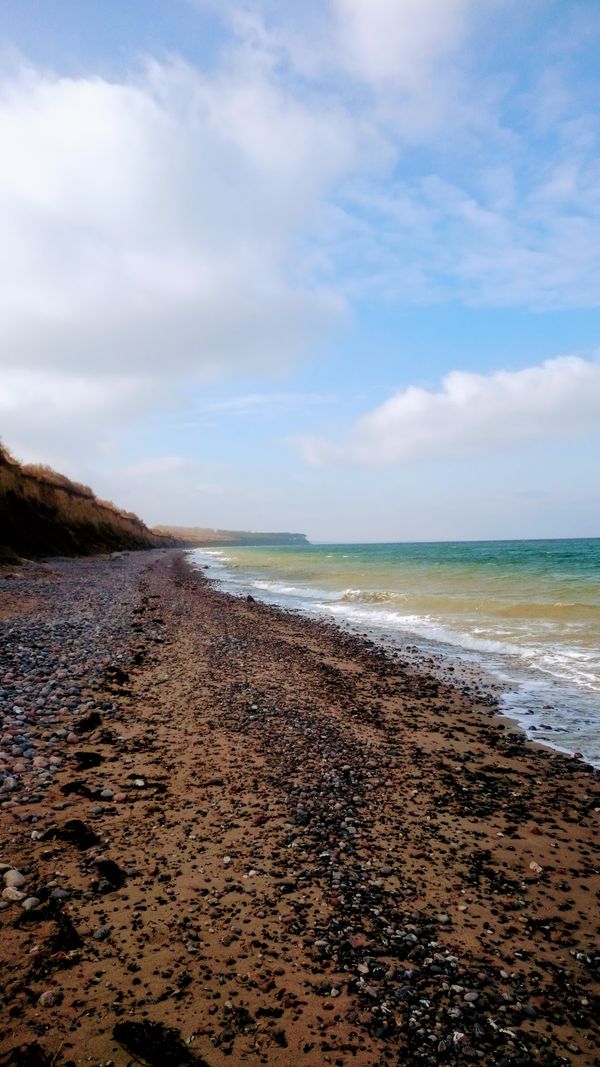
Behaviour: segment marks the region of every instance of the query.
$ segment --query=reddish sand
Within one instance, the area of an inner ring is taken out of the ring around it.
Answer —
[[[531,745],[483,704],[338,629],[217,592],[175,552],[111,561],[61,563],[56,582],[42,575],[10,579],[11,603],[19,602],[19,624],[61,612],[61,597],[72,614],[90,616],[89,606],[74,607],[72,592],[93,569],[95,582],[115,582],[115,568],[136,568],[119,661],[89,681],[89,703],[54,719],[71,732],[63,743],[66,759],[43,797],[25,775],[16,792],[0,794],[1,861],[27,876],[23,892],[41,901],[30,913],[11,901],[0,914],[4,1000],[1,1012],[0,1062],[18,1064],[183,1064],[372,1065],[392,1063],[597,1064],[592,960],[596,934],[598,775],[582,764]],[[57,886],[69,892],[62,900],[47,899]],[[35,582],[46,583],[40,608]],[[85,721],[95,706],[100,718]]]

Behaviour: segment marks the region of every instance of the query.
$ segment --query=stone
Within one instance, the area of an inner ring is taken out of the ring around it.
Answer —
[[[52,889],[50,896],[50,900],[63,900],[68,899],[71,895],[69,891],[59,887]]]
[[[6,886],[2,892],[2,898],[7,901],[12,902],[19,902],[23,900],[25,895],[19,890],[11,886]]]
[[[10,869],[4,873],[3,879],[6,887],[19,888],[25,883],[26,879],[22,873],[15,869]]]
[[[56,1005],[59,1001],[59,996],[57,992],[53,990],[47,990],[42,993],[38,999],[38,1005],[41,1007],[51,1007]]]
[[[24,911],[32,911],[40,905],[40,899],[34,896],[32,896],[25,899],[22,904]]]

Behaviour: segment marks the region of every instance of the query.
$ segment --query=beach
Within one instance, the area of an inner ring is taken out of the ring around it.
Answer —
[[[571,755],[580,751],[586,761],[600,769],[600,539],[389,543],[327,543],[298,546],[227,546],[197,549],[189,557],[226,591],[255,598],[317,618],[325,619],[398,651],[418,669],[426,659],[429,668],[437,662],[443,677],[448,666],[481,684],[496,697],[501,713],[514,720],[534,739]]]
[[[427,667],[327,622],[219,591],[176,550],[68,560],[8,573],[1,581],[0,772],[2,986],[0,1062],[10,1064],[180,1064],[381,1065],[390,1063],[595,1064],[597,1059],[597,932],[599,776],[585,763],[534,744],[500,715],[484,686],[448,671],[446,681]]]

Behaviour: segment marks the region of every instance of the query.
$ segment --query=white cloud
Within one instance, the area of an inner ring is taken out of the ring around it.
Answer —
[[[597,159],[593,126],[570,100],[555,123],[556,159],[533,166],[523,137],[500,129],[501,102],[473,77],[472,59],[462,46],[482,12],[474,0],[333,0],[297,14],[293,5],[225,5],[234,33],[210,75],[179,61],[153,62],[119,81],[96,77],[65,78],[24,66],[0,79],[0,360],[4,366],[92,376],[132,374],[147,381],[170,377],[272,369],[311,348],[338,319],[348,297],[372,295],[428,302],[453,289],[468,303],[575,306],[595,303],[600,281]],[[433,109],[450,132],[459,158],[467,130],[470,181],[447,180],[419,166],[415,175],[389,183],[389,172],[417,131],[431,140]],[[357,80],[376,88],[376,101],[355,91]],[[534,99],[559,92],[542,77]],[[304,61],[311,50],[320,56],[311,66]],[[489,10],[508,0],[485,0]]]
[[[560,156],[570,156],[569,163],[499,153],[502,165],[493,164],[494,155],[460,184],[434,173],[386,183],[373,179],[359,179],[345,189],[342,211],[330,215],[329,268],[350,296],[370,295],[410,303],[431,303],[451,297],[471,306],[512,306],[539,309],[598,307],[600,284],[600,160],[593,152],[580,158],[567,141]]]
[[[3,369],[0,381],[0,414],[4,420],[9,421],[14,418],[21,420],[34,420],[48,428],[58,419],[67,416],[85,420],[96,416],[104,418],[110,413],[131,413],[135,407],[146,399],[143,387],[138,379],[132,376],[112,374],[96,379],[81,374],[47,371],[41,369],[25,370],[8,367]]]
[[[299,230],[331,181],[349,166],[355,150],[354,132],[341,112],[298,100],[259,69],[228,66],[211,79],[183,63],[150,64],[137,76],[118,83],[96,78],[63,78],[26,68],[0,84],[0,232],[0,358],[4,366],[92,376],[134,374],[144,379],[181,374],[208,375],[234,369],[265,369],[280,365],[318,338],[339,313],[343,302],[317,285],[294,276],[292,253]]]
[[[283,412],[300,412],[335,403],[336,397],[330,394],[282,392],[278,393],[253,393],[230,397],[222,400],[208,402],[200,409],[202,414],[219,415],[249,416],[270,414],[279,415]]]
[[[297,78],[296,90],[308,87],[322,95],[336,93],[356,118],[360,114],[371,128],[374,140],[400,137],[423,143],[446,121],[473,110],[473,100],[465,90],[459,64],[455,62],[473,24],[505,0],[337,0],[306,2],[301,4],[248,0],[243,4],[220,5],[219,14],[246,51],[269,68],[283,70],[287,79]]]
[[[375,85],[391,84],[419,96],[433,78],[436,65],[454,51],[466,29],[468,12],[474,7],[473,0],[333,0],[333,8],[337,17],[337,27],[343,57],[354,74]]]
[[[517,371],[498,371],[489,375],[454,371],[445,376],[439,393],[413,386],[394,395],[378,407],[358,420],[346,441],[340,444],[308,438],[303,443],[304,454],[309,461],[318,464],[335,462],[376,465],[404,464],[415,460],[461,458],[488,452],[518,448],[529,442],[550,439],[578,438],[588,435],[600,436],[600,364],[574,356],[565,356]]]
[[[600,217],[597,131],[582,88],[539,32],[533,73],[493,54],[500,25],[504,44],[512,38],[507,12],[521,12],[515,43],[529,55],[530,40],[517,34],[537,20],[513,0],[339,0],[204,2],[225,19],[228,26],[204,71],[173,57],[115,77],[66,77],[19,63],[0,77],[0,365],[3,375],[0,403],[7,440],[39,443],[50,424],[73,451],[103,439],[105,423],[120,417],[133,421],[154,404],[163,410],[199,380],[222,374],[251,374],[278,372],[298,355],[316,350],[353,300],[389,298],[402,303],[455,299],[467,304],[548,307],[597,306],[600,287]],[[230,406],[230,414],[261,406],[243,397]],[[517,86],[510,78],[518,68],[523,77]]]

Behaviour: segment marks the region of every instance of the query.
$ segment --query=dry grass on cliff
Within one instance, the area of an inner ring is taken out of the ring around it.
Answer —
[[[35,464],[21,465],[0,441],[0,556],[10,560],[16,555],[29,557],[90,554],[105,551],[144,548],[170,544],[170,540],[154,533],[133,513],[124,511],[111,502],[98,499],[91,488],[71,480],[48,466]]]

